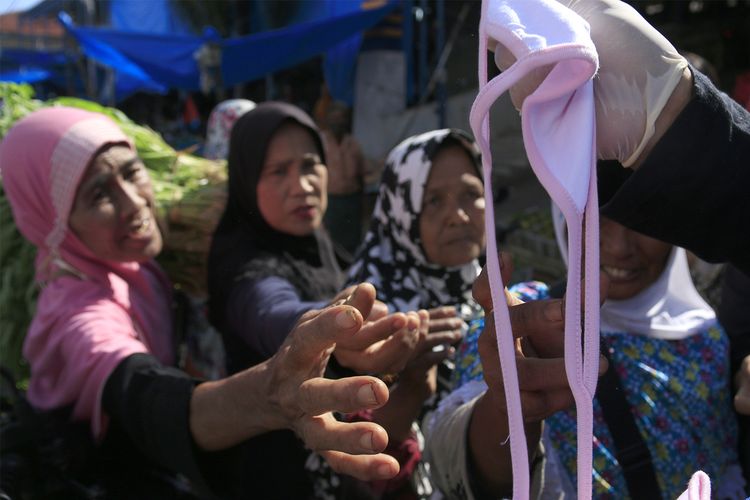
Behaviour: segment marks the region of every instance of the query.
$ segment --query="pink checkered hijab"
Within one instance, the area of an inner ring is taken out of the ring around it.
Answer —
[[[68,218],[72,209],[78,184],[96,153],[107,144],[120,143],[133,147],[130,140],[113,121],[102,115],[68,107],[52,107],[39,110],[22,119],[9,130],[0,147],[0,164],[5,191],[11,203],[17,227],[24,236],[37,247],[36,276],[41,283],[49,280],[60,267],[71,267],[84,274],[92,270],[88,262],[91,253],[68,228]]]
[[[27,394],[34,407],[45,410],[73,405],[72,419],[90,421],[94,436],[102,437],[107,422],[101,407],[101,395],[107,378],[123,359],[134,353],[148,352],[167,365],[174,361],[171,330],[170,287],[168,280],[155,262],[117,262],[99,258],[69,229],[68,219],[73,206],[78,185],[95,155],[104,147],[111,144],[133,145],[113,121],[102,115],[67,107],[53,107],[35,111],[14,125],[0,143],[0,166],[4,191],[10,202],[16,226],[24,236],[37,247],[36,278],[44,286],[39,296],[34,319],[25,338],[23,353],[33,369]]]
[[[568,381],[575,399],[578,429],[578,499],[590,498],[592,491],[593,398],[596,388],[599,364],[599,304],[598,205],[596,184],[595,109],[592,80],[598,69],[598,57],[589,33],[589,24],[572,11],[553,0],[483,0],[479,32],[479,92],[471,109],[470,124],[482,151],[487,206],[492,208],[490,131],[489,112],[492,104],[513,85],[540,67],[550,65],[552,69],[536,90],[525,99],[521,111],[523,139],[531,167],[551,197],[563,212],[568,227],[569,257],[565,317],[565,364]],[[514,499],[526,499],[529,495],[528,459],[515,359],[514,342],[503,290],[496,241],[488,237],[487,261],[507,405],[513,466]],[[486,51],[501,43],[515,56],[516,62],[489,82]],[[488,207],[486,214],[487,234],[494,234],[494,210]]]

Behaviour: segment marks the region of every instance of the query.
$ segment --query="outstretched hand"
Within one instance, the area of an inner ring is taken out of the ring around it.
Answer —
[[[399,472],[399,464],[394,458],[382,453],[388,442],[388,435],[382,427],[370,422],[343,423],[336,420],[331,412],[350,412],[381,407],[389,400],[388,387],[381,381],[371,376],[360,376],[331,380],[322,377],[329,360],[338,343],[351,344],[360,333],[364,320],[373,307],[374,294],[369,284],[356,288],[347,302],[304,314],[276,354],[268,360],[225,379],[200,384],[194,389],[190,403],[190,430],[196,445],[203,450],[214,451],[237,445],[254,436],[278,429],[291,429],[301,438],[307,447],[320,453],[335,471],[353,476],[363,480],[390,479]]]
[[[541,421],[548,416],[573,404],[574,398],[567,381],[564,359],[564,299],[550,299],[523,303],[505,290],[512,331],[515,341],[515,354],[521,403],[529,456],[533,456],[541,433]],[[468,433],[470,450],[481,481],[492,495],[507,496],[512,488],[512,463],[509,446],[498,448],[509,436],[506,399],[498,351],[492,301],[486,266],[473,286],[474,299],[485,309],[485,327],[478,340],[478,348],[483,369],[483,375],[488,388],[475,404]],[[512,261],[509,254],[503,253],[500,260],[503,278],[512,276]],[[600,360],[600,375],[607,370],[607,360],[602,356]],[[603,297],[606,292],[606,280],[600,288]]]
[[[416,313],[401,313],[387,314],[387,308],[383,303],[375,300],[376,294],[375,288],[370,283],[364,283],[357,286],[346,300],[348,304],[358,309],[366,320],[357,335],[338,341],[334,353],[338,363],[359,373],[387,374],[400,372],[415,355],[426,334],[420,327],[420,319]]]
[[[527,422],[539,421],[560,410],[567,408],[575,402],[566,377],[564,355],[564,299],[549,299],[524,303],[505,290],[508,303],[511,326],[515,341],[517,370],[524,418]],[[502,373],[499,360],[492,302],[487,272],[485,267],[473,286],[474,299],[485,309],[485,327],[477,343],[484,372],[484,377],[495,404],[505,412],[506,408]],[[511,276],[512,262],[509,254],[503,254],[503,276]],[[605,356],[600,356],[600,375],[606,371],[608,365]],[[607,285],[606,278],[602,278],[600,293],[603,299],[606,294]]]
[[[322,377],[330,356],[339,343],[350,344],[362,333],[361,328],[374,303],[374,294],[370,285],[359,285],[345,304],[333,306],[320,311],[310,311],[303,316],[280,350],[269,362],[270,377],[268,387],[270,399],[283,420],[283,427],[293,429],[309,448],[320,453],[335,471],[351,475],[364,480],[389,478],[397,474],[399,467],[396,460],[380,452],[387,446],[388,437],[383,427],[367,422],[342,423],[334,418],[330,411],[345,413],[380,407],[388,401],[388,389],[383,382],[373,377],[360,376],[331,380]]]

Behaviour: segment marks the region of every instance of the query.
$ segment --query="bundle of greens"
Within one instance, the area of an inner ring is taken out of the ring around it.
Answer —
[[[158,259],[175,286],[197,297],[204,297],[206,288],[206,263],[212,234],[226,204],[226,170],[224,162],[210,160],[175,150],[155,131],[135,123],[119,110],[81,99],[64,97],[46,101],[35,100],[31,86],[0,82],[0,141],[14,123],[28,114],[44,106],[70,106],[104,114],[112,118],[132,140],[152,179],[160,222],[164,235],[164,248]],[[28,368],[21,356],[21,346],[34,313],[38,289],[34,279],[34,247],[23,238],[15,226],[9,204],[0,185],[0,365],[12,371],[18,381],[28,377]]]

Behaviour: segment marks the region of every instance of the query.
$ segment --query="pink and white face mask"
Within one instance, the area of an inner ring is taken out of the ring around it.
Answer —
[[[593,398],[596,390],[599,362],[599,230],[596,167],[595,105],[592,80],[598,69],[598,58],[586,21],[554,0],[483,0],[479,32],[479,91],[471,110],[470,123],[481,150],[485,182],[487,234],[492,235],[495,228],[491,179],[492,158],[490,146],[489,110],[497,98],[528,75],[543,67],[552,68],[540,84],[524,101],[521,108],[522,130],[525,148],[533,171],[563,214],[568,229],[567,240],[568,268],[565,316],[565,363],[567,378],[575,399],[578,431],[577,497],[584,500],[592,497]],[[507,407],[513,465],[514,499],[529,499],[529,479],[528,460],[516,366],[514,344],[494,237],[487,240],[487,261]],[[498,76],[488,81],[486,56],[488,47],[504,46],[515,61]],[[707,475],[698,470],[693,476],[680,500],[707,500],[711,498],[711,483]]]
[[[567,378],[575,398],[578,423],[578,498],[591,498],[592,484],[593,398],[595,393],[599,366],[599,305],[598,204],[596,184],[595,109],[592,79],[598,68],[598,57],[589,33],[589,24],[572,11],[553,0],[483,0],[479,34],[479,92],[471,110],[470,123],[481,149],[488,207],[492,206],[489,112],[493,103],[512,86],[539,68],[550,65],[551,70],[535,91],[526,98],[521,109],[523,140],[532,169],[555,203],[561,208],[567,224],[569,265],[566,296],[565,359]],[[488,238],[487,261],[507,405],[513,463],[514,498],[523,499],[529,497],[529,480],[528,459],[515,359],[514,342],[504,295],[495,239]],[[502,45],[515,57],[515,63],[488,83],[486,57],[488,46]],[[487,234],[494,234],[494,211],[490,208],[486,212]]]

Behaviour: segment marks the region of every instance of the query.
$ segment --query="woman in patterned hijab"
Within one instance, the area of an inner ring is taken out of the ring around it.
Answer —
[[[481,268],[478,258],[484,251],[484,194],[478,149],[469,135],[457,129],[441,129],[410,137],[394,148],[388,156],[369,230],[349,274],[349,283],[368,281],[378,289],[378,298],[395,311],[430,309],[442,306],[458,306],[460,316],[471,316],[475,307],[471,294],[472,285]]]

